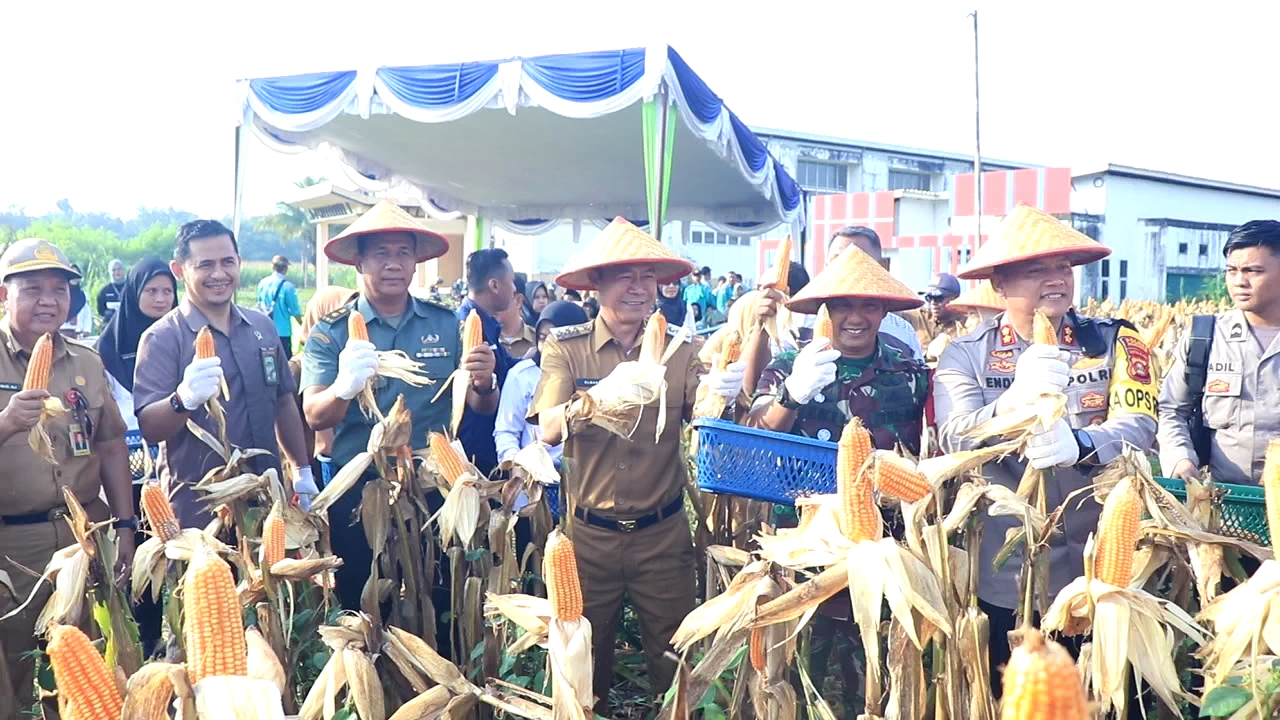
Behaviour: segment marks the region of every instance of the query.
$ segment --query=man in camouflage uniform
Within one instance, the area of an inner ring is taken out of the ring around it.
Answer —
[[[915,456],[920,453],[924,406],[929,394],[929,370],[906,346],[879,329],[886,313],[920,307],[921,301],[864,252],[850,247],[787,304],[795,312],[813,314],[825,303],[832,319],[834,338],[816,338],[799,351],[780,352],[762,373],[748,421],[749,425],[829,441],[837,439],[850,418],[859,417],[871,434],[875,448],[891,450],[900,445]],[[844,647],[840,653],[845,687],[852,694],[863,688],[857,665],[862,654],[847,594],[841,594],[823,604],[815,621],[809,668],[819,684],[826,675],[829,654],[838,639]]]
[[[1156,427],[1155,384],[1151,374],[1149,352],[1132,326],[1122,321],[1080,319],[1072,309],[1074,294],[1073,266],[1087,264],[1110,254],[1110,250],[1039,210],[1023,206],[1005,219],[998,238],[984,245],[958,276],[967,279],[989,279],[1006,302],[1007,310],[964,337],[954,340],[943,353],[935,375],[934,406],[943,451],[954,452],[973,449],[977,444],[965,434],[972,428],[1026,404],[1042,393],[1064,393],[1067,398],[1066,416],[1029,439],[1022,458],[1009,457],[983,467],[987,480],[1015,489],[1028,466],[1053,472],[1045,477],[1045,502],[1050,511],[1065,503],[1068,495],[1091,485],[1102,467],[1117,457],[1128,443],[1143,451],[1151,449]],[[994,676],[1009,659],[1008,632],[1014,630],[1022,555],[1017,553],[997,571],[992,563],[1004,543],[1007,530],[1022,522],[1014,517],[987,517],[980,546],[978,595],[981,607],[990,619],[989,665]],[[1048,542],[1049,598],[1082,573],[1084,547],[1100,516],[1101,505],[1088,494],[1067,503],[1057,531]],[[1030,344],[1035,313],[1045,313],[1058,332],[1058,346]]]

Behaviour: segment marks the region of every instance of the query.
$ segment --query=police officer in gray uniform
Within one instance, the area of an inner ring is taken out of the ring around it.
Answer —
[[[1045,502],[1051,509],[1063,504],[1068,494],[1090,485],[1101,466],[1118,456],[1126,442],[1146,450],[1151,447],[1156,428],[1155,388],[1149,365],[1149,353],[1133,327],[1121,321],[1094,321],[1077,317],[1071,307],[1074,294],[1073,266],[1087,264],[1107,255],[1111,251],[1041,211],[1022,206],[1005,219],[998,237],[984,245],[958,276],[967,279],[989,279],[1005,301],[1008,310],[949,345],[940,358],[935,377],[934,400],[940,442],[945,453],[968,450],[977,446],[965,433],[980,424],[1020,406],[1042,393],[1064,393],[1067,397],[1067,416],[1048,429],[1031,436],[1022,458],[1012,457],[984,466],[988,480],[1015,489],[1029,464],[1040,470],[1056,469],[1045,483]],[[980,546],[978,600],[990,619],[990,666],[993,673],[1009,660],[1008,632],[1014,629],[1019,600],[1020,552],[996,571],[992,562],[1005,541],[1006,531],[1021,521],[1011,517],[988,517]],[[1086,495],[1081,502],[1068,502],[1057,534],[1049,540],[1048,550],[1049,598],[1082,573],[1084,544],[1097,525],[1102,506]],[[1058,347],[1029,344],[1035,312],[1045,313],[1059,333]]]
[[[1280,332],[1280,222],[1269,220],[1250,221],[1232,231],[1225,246],[1227,290],[1236,308],[1215,318],[1193,319],[1193,329],[1179,343],[1171,370],[1166,375],[1159,400],[1159,438],[1161,467],[1169,476],[1184,479],[1200,477],[1200,467],[1207,465],[1214,481],[1235,484],[1253,484],[1260,480],[1267,444],[1280,434],[1280,345],[1275,341]]]

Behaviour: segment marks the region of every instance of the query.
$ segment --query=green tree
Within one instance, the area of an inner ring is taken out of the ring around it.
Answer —
[[[315,254],[315,229],[304,210],[282,202],[276,205],[275,214],[259,219],[255,224],[256,229],[276,233],[280,238],[281,244],[287,247],[296,243],[301,245],[301,258],[303,285],[307,285],[307,260]],[[294,183],[299,188],[311,187],[326,181],[323,177],[318,179],[308,176]]]

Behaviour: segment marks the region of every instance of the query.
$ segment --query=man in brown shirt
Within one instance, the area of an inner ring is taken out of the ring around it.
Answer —
[[[0,617],[9,613],[30,594],[37,581],[17,565],[41,572],[55,551],[76,543],[65,517],[63,488],[70,489],[94,522],[114,517],[120,569],[132,561],[136,526],[125,436],[126,427],[114,400],[99,356],[92,349],[57,334],[70,306],[69,278],[78,277],[63,253],[45,240],[29,239],[12,244],[0,259],[0,295],[6,315],[0,322],[0,467],[4,468],[0,491],[0,565],[16,593],[0,592]],[[0,720],[16,720],[19,710],[32,706],[33,661],[24,655],[37,648],[34,626],[50,592],[47,586],[23,612],[0,622],[0,647],[9,673],[0,674]],[[21,390],[31,350],[38,337],[52,332],[54,351],[48,390]],[[47,422],[56,466],[35,454],[28,445],[28,432],[39,418],[44,400],[51,396],[60,399],[70,412]],[[111,508],[101,500],[104,493]]]
[[[681,420],[690,420],[702,366],[691,343],[683,343],[667,363],[665,405],[644,407],[639,425],[629,440],[595,426],[572,427],[564,440],[564,409],[575,393],[595,385],[621,363],[636,360],[645,324],[653,308],[659,284],[688,274],[693,266],[623,219],[616,219],[555,282],[565,288],[599,291],[600,315],[590,323],[556,329],[542,350],[542,375],[532,402],[531,415],[538,415],[544,441],[554,445],[564,442],[564,456],[574,462],[564,493],[572,498],[575,515],[573,537],[585,599],[584,613],[592,625],[596,713],[607,716],[617,629],[624,593],[628,594],[639,618],[651,692],[660,698],[670,684],[676,667],[663,657],[676,627],[695,604],[695,557],[682,494],[688,478],[681,448]],[[666,412],[666,425],[655,446],[658,412]],[[727,394],[736,395],[743,377],[737,372],[737,388]]]
[[[294,464],[293,489],[304,509],[318,491],[306,453],[300,412],[292,396],[296,388],[283,356],[273,321],[259,312],[238,307],[233,302],[240,277],[240,259],[233,233],[216,221],[197,220],[181,226],[171,268],[185,286],[183,303],[156,322],[141,336],[135,372],[134,401],[142,434],[149,443],[160,443],[159,474],[166,486],[178,486],[173,503],[183,527],[203,527],[211,517],[191,487],[224,461],[186,427],[188,418],[217,437],[217,428],[205,409],[205,403],[218,392],[224,377],[230,398],[220,398],[226,415],[228,443],[242,449],[264,449],[271,452],[249,461],[253,473],[282,468],[276,451],[278,445]],[[211,326],[217,356],[203,360],[195,360],[194,339],[204,326]]]

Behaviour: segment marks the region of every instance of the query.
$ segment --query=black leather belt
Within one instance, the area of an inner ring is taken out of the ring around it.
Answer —
[[[39,524],[56,521],[67,516],[68,512],[65,507],[60,507],[52,510],[41,512],[17,515],[8,515],[0,516],[0,525],[30,525]]]
[[[675,499],[659,510],[634,519],[622,520],[607,518],[581,507],[576,508],[575,513],[577,519],[592,526],[612,531],[628,533],[642,530],[655,525],[665,519],[677,514],[683,510],[684,502],[683,494],[679,494]]]

